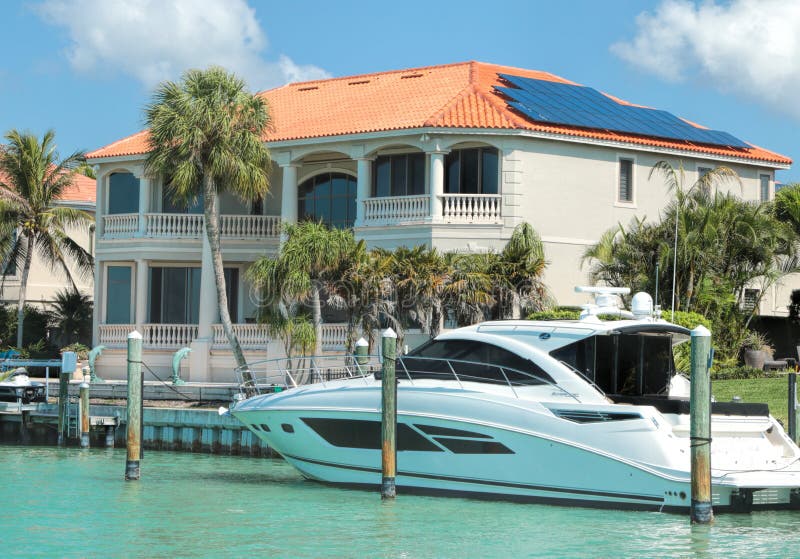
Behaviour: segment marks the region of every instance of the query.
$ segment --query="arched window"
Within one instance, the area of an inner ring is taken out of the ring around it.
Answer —
[[[118,214],[135,213],[139,211],[139,195],[140,181],[133,174],[125,172],[115,172],[110,175],[109,180],[108,203],[108,214]]]
[[[317,175],[303,182],[298,189],[298,217],[302,220],[320,221],[331,227],[344,229],[353,227],[356,214],[356,178],[343,173],[330,172]]]

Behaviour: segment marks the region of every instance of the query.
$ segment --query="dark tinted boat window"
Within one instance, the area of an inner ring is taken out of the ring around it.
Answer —
[[[452,452],[458,454],[514,454],[513,451],[501,443],[490,441],[480,441],[464,439],[452,439],[440,437],[435,437],[436,441],[448,448]]]
[[[468,340],[434,340],[409,353],[410,359],[405,359],[398,370],[398,377],[406,373],[403,364],[412,378],[453,378],[453,371],[463,380],[493,383],[506,383],[504,375],[514,384],[534,385],[552,381],[551,377],[535,363],[510,351],[488,343]],[[416,359],[426,357],[441,359],[449,361],[436,361],[432,359]],[[473,363],[461,363],[457,361],[468,361]]]
[[[329,443],[335,446],[340,447],[367,449],[381,449],[381,421],[325,418],[302,418],[303,422]],[[444,452],[437,446],[404,423],[397,423],[397,451],[423,451]]]

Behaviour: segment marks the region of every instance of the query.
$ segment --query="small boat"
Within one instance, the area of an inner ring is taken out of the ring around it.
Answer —
[[[0,373],[0,378],[4,379],[0,382],[0,401],[27,404],[35,402],[42,402],[46,401],[45,394],[45,387],[43,383],[31,381],[25,368],[21,367],[10,372],[7,377],[3,378],[6,373]]]
[[[617,293],[608,288],[594,288],[596,304],[586,305],[581,320],[541,321],[514,320],[485,322],[442,334],[397,360],[397,492],[435,494],[609,508],[688,512],[690,504],[689,380],[674,367],[673,347],[689,340],[690,330],[660,319],[648,294],[635,294],[631,314],[613,303]],[[273,387],[268,392],[238,401],[229,411],[309,479],[326,483],[377,490],[381,482],[381,394],[380,365],[351,357],[337,368],[316,364],[307,369],[310,384],[299,384],[288,369],[256,383]],[[747,512],[760,509],[800,508],[800,451],[763,403],[712,402],[712,503],[715,511]],[[613,313],[615,320],[599,319]]]

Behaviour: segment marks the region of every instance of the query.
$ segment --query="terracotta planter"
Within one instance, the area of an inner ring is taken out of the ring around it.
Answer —
[[[762,350],[753,350],[749,349],[744,351],[743,357],[745,365],[758,369],[763,369],[766,358],[766,353]]]

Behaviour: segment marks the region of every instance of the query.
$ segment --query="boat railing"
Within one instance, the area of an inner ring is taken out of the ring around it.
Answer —
[[[602,396],[606,397],[606,393],[591,379],[583,372],[578,369],[574,366],[566,361],[560,360],[559,362],[570,370],[575,373],[589,384],[599,392]]]
[[[507,386],[516,398],[520,398],[517,388],[545,385],[574,400],[581,401],[577,396],[554,382],[548,377],[502,365],[473,361],[404,355],[397,359],[397,377],[405,376],[413,385],[414,380],[424,379],[455,380],[463,389],[463,382],[475,382],[485,384],[494,384]]]
[[[340,355],[306,356],[276,358],[258,361],[235,369],[236,378],[242,392],[246,394],[259,394],[279,392],[285,389],[310,384],[323,383],[346,378],[365,378],[381,369],[380,357],[376,355],[357,356],[350,354]]]

